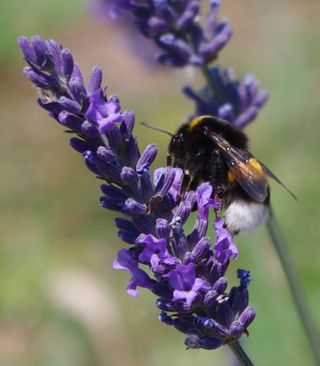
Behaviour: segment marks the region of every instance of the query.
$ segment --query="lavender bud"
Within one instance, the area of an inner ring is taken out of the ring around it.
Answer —
[[[199,262],[202,259],[209,253],[210,249],[210,240],[208,237],[204,237],[200,239],[200,240],[197,244],[192,251],[192,255],[194,256],[195,260],[195,262]]]
[[[188,248],[187,241],[187,240],[182,230],[183,229],[173,229],[173,233],[172,246],[176,257],[180,259],[183,259],[187,251],[187,246]]]
[[[53,66],[49,64],[47,64],[47,59],[48,49],[46,43],[40,36],[36,35],[31,37],[31,43],[36,56],[36,63],[42,67],[47,69],[51,67]]]
[[[191,25],[194,21],[195,18],[199,12],[200,8],[200,6],[199,1],[191,1],[187,6],[187,7],[182,15],[177,21],[177,29],[182,30],[187,27]]]
[[[108,163],[113,162],[117,157],[115,153],[110,149],[107,148],[103,146],[99,146],[97,150],[97,156],[102,160]]]
[[[217,291],[213,290],[211,290],[207,292],[204,298],[204,305],[207,307],[209,307],[215,303],[218,295]]]
[[[213,319],[203,318],[199,318],[199,322],[203,328],[204,327],[209,333],[209,334],[213,336],[218,338],[223,339],[228,335],[228,331],[225,327],[214,320]]]
[[[169,190],[172,186],[173,183],[175,179],[176,173],[175,169],[171,167],[168,167],[163,173],[157,183],[155,190],[157,196],[163,197]]]
[[[157,148],[155,144],[149,144],[145,149],[137,163],[136,167],[137,171],[141,171],[150,166],[156,157],[157,153]]]
[[[112,150],[117,151],[120,145],[121,147],[123,142],[123,141],[120,133],[118,128],[113,124],[119,120],[120,122],[122,118],[123,117],[119,118],[116,114],[114,123],[113,122],[109,124],[108,122],[101,123],[99,126],[99,129],[101,133],[105,133],[107,137],[109,145],[109,146]]]
[[[240,269],[237,269],[237,276],[239,280],[240,278],[240,285],[243,287],[248,287],[249,284],[252,280],[252,278],[249,271],[242,269],[238,268]]]
[[[256,312],[254,308],[252,307],[247,307],[243,312],[238,319],[239,323],[243,325],[244,329],[245,329],[251,324],[254,319],[256,315]]]
[[[79,78],[72,77],[69,83],[69,87],[72,94],[75,99],[76,99],[77,103],[81,105],[83,102],[83,100],[87,97],[87,93],[83,84],[82,80]]]
[[[228,303],[228,296],[226,295],[221,295],[217,297],[217,301],[219,304],[219,306],[216,312],[216,315],[219,320],[219,323],[225,325],[226,325],[228,328],[234,319],[234,314],[231,307]]]
[[[120,182],[120,167],[115,163],[106,163],[95,157],[94,162],[99,172],[99,175],[103,177],[108,180],[110,180],[117,183]]]
[[[159,299],[156,301],[156,305],[160,310],[165,311],[171,312],[175,311],[175,307],[173,306],[172,302],[166,299]],[[162,319],[161,321],[163,321]]]
[[[215,58],[218,52],[227,44],[230,39],[232,35],[232,30],[226,22],[222,28],[221,26],[221,30],[218,36],[214,38],[211,42],[204,44],[203,43],[200,47],[199,52],[208,62]]]
[[[29,62],[33,64],[37,64],[36,54],[34,49],[31,43],[27,37],[26,37],[23,36],[18,38],[18,42],[21,50],[24,56],[24,59],[28,62]]]
[[[97,137],[99,136],[99,132],[95,125],[93,123],[89,123],[91,122],[85,120],[81,125],[81,130],[82,134],[83,134],[88,137]]]
[[[153,235],[155,234],[155,223],[153,219],[148,216],[134,216],[133,219],[133,221],[137,227],[139,231],[140,231],[145,234],[149,234],[149,233]]]
[[[135,167],[140,155],[136,140],[132,135],[128,138],[125,137],[124,146],[124,151],[122,156],[124,163],[128,166],[130,166]]]
[[[81,71],[76,63],[74,63],[74,66],[72,74],[72,78],[79,78],[83,84],[83,77]]]
[[[115,186],[108,184],[104,184],[100,187],[102,192],[108,197],[115,198],[125,201],[128,197],[128,195],[121,189]]]
[[[81,109],[80,104],[79,106],[78,102],[72,100],[66,97],[60,97],[58,100],[58,102],[61,106],[62,108],[71,113],[75,114],[79,114]]]
[[[259,109],[263,107],[264,105],[268,100],[269,96],[268,92],[264,91],[260,91],[257,96],[256,96],[254,100],[255,106]]]
[[[59,113],[58,119],[60,123],[69,128],[75,131],[79,131],[81,128],[81,124],[83,123],[83,119],[82,118],[70,113],[66,111],[61,111],[63,112]]]
[[[157,237],[159,238],[163,238],[167,239],[169,237],[170,233],[170,227],[168,222],[166,219],[158,218],[156,221],[156,229],[155,227]]]
[[[227,287],[227,279],[224,277],[220,277],[214,284],[211,288],[219,294],[220,294],[224,293]]]
[[[240,337],[243,333],[245,329],[242,324],[238,321],[234,321],[231,325],[229,329],[229,333],[232,338],[236,339]]]
[[[133,168],[127,167],[123,167],[120,175],[121,179],[121,182],[125,185],[129,186],[136,185],[138,180],[138,176],[136,172]]]
[[[192,210],[192,207],[189,201],[184,201],[182,202],[181,202],[175,212],[175,216],[180,218],[180,222],[183,224],[186,222]]]
[[[131,110],[126,110],[122,113],[123,121],[120,127],[120,129],[124,134],[124,126],[125,128],[125,137],[129,137],[131,135],[133,128],[135,120],[135,115],[133,111]]]
[[[192,50],[188,43],[178,38],[172,33],[167,33],[158,38],[159,44],[170,52],[172,52],[178,57],[186,63],[187,63],[192,54]]]
[[[123,212],[132,215],[141,215],[145,214],[147,210],[147,206],[145,204],[137,202],[137,201],[132,198],[128,198],[125,202],[123,208]]]
[[[28,78],[29,80],[39,87],[44,89],[48,89],[48,87],[51,83],[49,78],[38,73],[31,68],[31,67],[28,66],[24,68],[24,73]]]
[[[132,224],[132,221],[127,220],[123,218],[116,218],[115,221],[116,227],[120,230],[126,231],[130,231],[138,233],[139,232],[137,228],[133,222]]]
[[[53,40],[50,39],[46,42],[49,52],[51,55],[54,65],[55,70],[57,74],[57,75],[62,76],[63,74],[63,70],[61,52],[61,47],[58,43]]]
[[[67,79],[69,80],[71,77],[73,71],[74,65],[73,57],[72,56],[71,52],[67,49],[63,49],[61,52],[62,64],[63,68],[63,72]]]
[[[94,66],[91,72],[90,79],[88,84],[87,91],[88,95],[91,96],[95,92],[100,89],[102,80],[102,69],[98,66]]]
[[[116,198],[112,198],[104,196],[100,198],[100,206],[103,208],[114,211],[121,211],[123,207],[124,203],[124,201]]]
[[[73,149],[81,153],[82,154],[89,150],[90,150],[91,146],[85,141],[81,139],[77,138],[71,138],[70,140],[70,144]]]
[[[145,169],[144,169],[141,174],[137,175],[139,176],[138,183],[138,188],[141,194],[142,198],[144,202],[149,202],[153,192],[153,187],[150,179],[150,175],[149,170]]]
[[[148,34],[153,37],[158,35],[165,31],[166,29],[167,24],[166,23],[163,19],[153,16],[155,17],[151,17],[148,21]]]
[[[196,262],[195,258],[190,251],[187,251],[184,256],[183,260],[183,264],[186,265],[190,263],[194,263]]]
[[[187,351],[189,349],[195,349],[202,348],[202,344],[201,340],[199,336],[195,334],[194,334],[187,336],[184,343],[186,347]]]
[[[121,239],[127,243],[131,244],[135,244],[136,240],[140,233],[139,232],[137,228],[132,222],[122,218],[115,218],[115,223],[118,229],[119,229],[118,234]]]

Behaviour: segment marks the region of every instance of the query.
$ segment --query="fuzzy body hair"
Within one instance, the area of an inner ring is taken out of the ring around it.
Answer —
[[[225,224],[229,231],[234,234],[251,230],[263,223],[266,219],[268,215],[268,204],[259,203],[252,201],[245,200],[238,198],[231,202],[226,210],[225,215]]]

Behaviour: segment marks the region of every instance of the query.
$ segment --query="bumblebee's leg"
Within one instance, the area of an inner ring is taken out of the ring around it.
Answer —
[[[181,199],[190,188],[191,184],[193,180],[193,176],[191,175],[189,170],[185,168],[182,181],[179,196],[179,202]]]
[[[173,157],[172,153],[168,152],[167,154],[166,163],[167,166],[172,166],[173,161]]]

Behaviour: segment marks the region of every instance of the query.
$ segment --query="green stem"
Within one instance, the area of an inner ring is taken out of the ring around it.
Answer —
[[[209,89],[212,94],[213,97],[219,98],[220,96],[219,91],[216,87],[214,82],[211,76],[211,74],[207,65],[203,65],[201,68],[201,71],[207,83]]]
[[[254,366],[254,365],[244,350],[238,340],[234,342],[227,345],[231,348],[231,349],[239,362],[240,362],[241,366]]]
[[[291,259],[284,239],[278,223],[271,207],[270,208],[270,214],[267,223],[267,229],[282,266],[299,316],[313,353],[316,366],[320,366],[320,345],[315,327],[306,302],[295,270]]]

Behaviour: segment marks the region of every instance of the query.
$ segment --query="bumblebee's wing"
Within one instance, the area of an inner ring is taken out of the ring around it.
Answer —
[[[264,202],[267,198],[269,194],[269,186],[267,180],[267,174],[260,163],[248,152],[246,150],[238,149],[229,144],[224,138],[219,135],[213,133],[207,134],[225,154],[225,159],[230,171],[229,176],[230,180],[235,179],[252,199],[258,202]]]
[[[259,162],[263,169],[266,174],[273,179],[279,184],[296,200],[297,200],[297,197],[285,186],[275,174],[266,167],[263,163]]]

